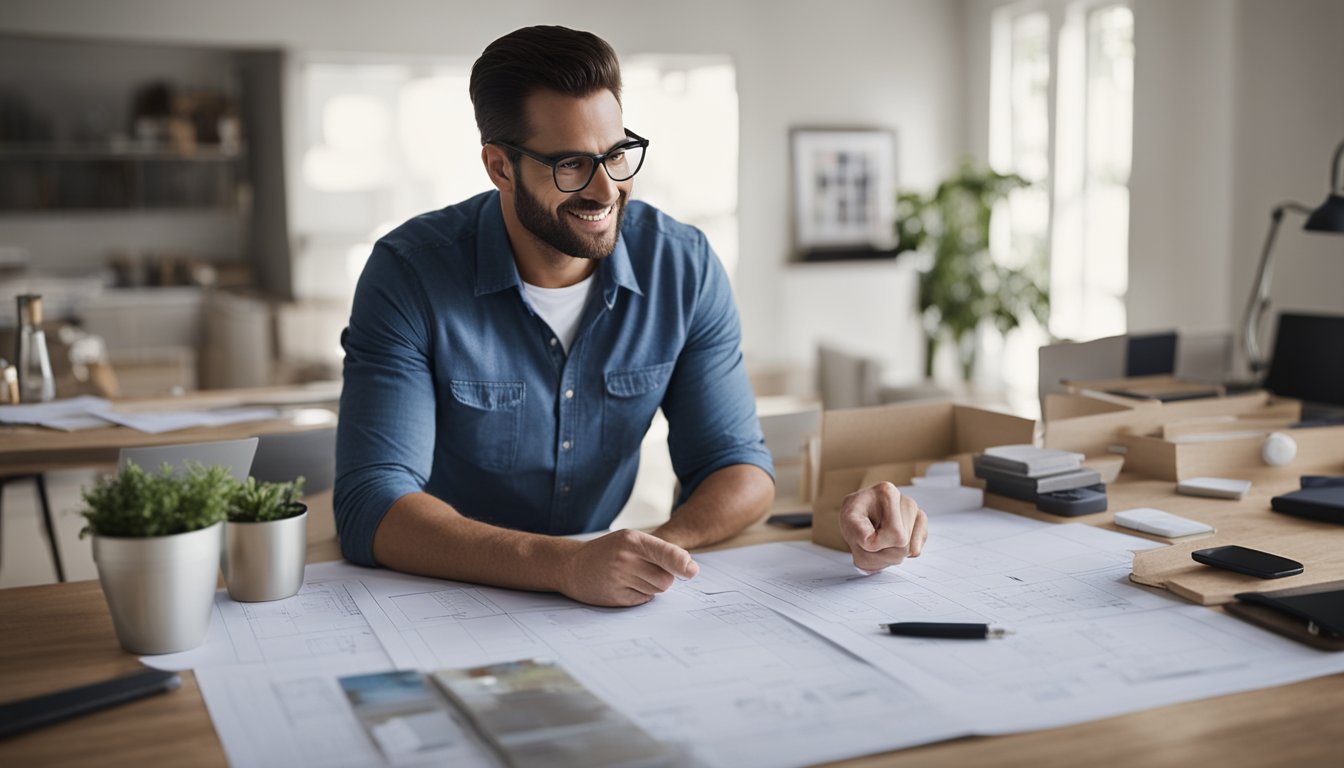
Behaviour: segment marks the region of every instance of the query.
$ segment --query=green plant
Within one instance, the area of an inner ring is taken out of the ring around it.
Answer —
[[[165,464],[158,474],[147,473],[131,461],[125,469],[81,494],[88,508],[82,513],[87,523],[81,534],[114,537],[144,537],[172,535],[206,528],[225,519],[227,503],[237,484],[223,467],[215,466],[207,468],[195,463],[188,463],[181,474],[174,477],[172,467]]]
[[[1017,174],[1001,174],[965,158],[957,172],[942,182],[931,196],[903,192],[897,199],[898,251],[931,249],[931,265],[920,274],[918,303],[926,338],[926,376],[932,377],[934,359],[940,343],[950,339],[957,351],[964,379],[970,380],[974,370],[977,344],[976,333],[982,322],[989,321],[1003,334],[1019,326],[1023,317],[1031,313],[1044,325],[1048,318],[1049,301],[1043,253],[1033,253],[1026,267],[1015,269],[996,263],[988,251],[990,223],[994,206],[1015,190],[1030,184]]]
[[[295,516],[303,512],[305,508],[299,501],[304,481],[302,476],[291,482],[269,483],[259,483],[252,477],[248,477],[244,484],[237,485],[228,503],[228,521],[233,522],[265,522],[284,519]]]

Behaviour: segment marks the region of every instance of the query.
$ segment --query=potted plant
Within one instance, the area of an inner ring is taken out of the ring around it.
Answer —
[[[201,645],[208,630],[218,574],[220,549],[227,504],[236,483],[225,468],[189,464],[177,476],[166,464],[158,474],[147,473],[131,462],[121,473],[84,492],[86,526],[80,535],[93,535],[93,554],[119,642],[128,651],[140,654],[158,654],[185,650]]]
[[[260,483],[250,476],[244,483],[236,486],[229,501],[224,535],[223,572],[230,596],[239,602],[256,602],[282,599],[296,594],[302,585],[306,558],[306,534],[307,506],[299,501],[303,483],[302,476],[292,482]]]
[[[990,222],[994,206],[1015,190],[1030,185],[1023,177],[978,167],[967,157],[956,173],[941,183],[931,196],[904,192],[897,197],[897,221],[898,251],[928,249],[932,255],[930,265],[920,273],[918,303],[926,338],[926,378],[932,378],[935,357],[941,342],[951,340],[957,352],[964,380],[969,381],[974,373],[979,328],[988,320],[1003,334],[1019,326],[1026,314],[1033,314],[1043,326],[1048,320],[1049,300],[1043,254],[1018,270],[998,264],[989,253]]]

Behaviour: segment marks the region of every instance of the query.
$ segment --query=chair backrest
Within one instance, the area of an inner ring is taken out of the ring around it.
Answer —
[[[258,437],[236,440],[120,449],[118,471],[122,471],[132,461],[147,472],[156,472],[161,465],[168,464],[173,468],[174,474],[181,473],[186,462],[195,462],[207,467],[217,465],[226,467],[234,479],[240,482],[246,479],[258,446]]]
[[[331,428],[293,433],[265,435],[261,436],[249,473],[260,482],[289,482],[300,476],[304,478],[303,494],[318,493],[334,486],[336,429]]]
[[[1042,403],[1043,413],[1046,394],[1065,394],[1069,390],[1061,383],[1065,380],[1102,379],[1115,379],[1125,377],[1125,368],[1127,337],[1122,335],[1103,338],[1086,342],[1064,342],[1041,346],[1038,351],[1039,367],[1038,393]]]
[[[1175,375],[1179,378],[1189,380],[1221,383],[1228,380],[1232,373],[1234,338],[1232,332],[1222,331],[1196,333],[1181,333],[1178,346],[1175,367]]]
[[[817,366],[817,377],[818,389],[824,409],[829,410],[880,405],[880,394],[881,364],[873,358],[847,351],[822,342],[818,347]]]

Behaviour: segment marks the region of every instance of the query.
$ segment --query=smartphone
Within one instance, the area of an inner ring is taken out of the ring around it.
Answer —
[[[1224,546],[1193,551],[1191,555],[1194,560],[1203,564],[1253,576],[1263,579],[1281,578],[1303,573],[1304,567],[1300,562],[1254,549],[1233,545]]]
[[[812,513],[808,512],[800,512],[798,513],[782,513],[771,515],[766,520],[767,524],[796,528],[804,528],[811,527],[812,523]]]

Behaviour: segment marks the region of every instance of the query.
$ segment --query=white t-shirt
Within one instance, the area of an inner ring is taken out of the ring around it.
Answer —
[[[545,321],[559,339],[567,355],[578,330],[578,325],[592,287],[596,284],[594,274],[576,284],[560,288],[543,288],[524,282],[525,291],[534,311]]]

